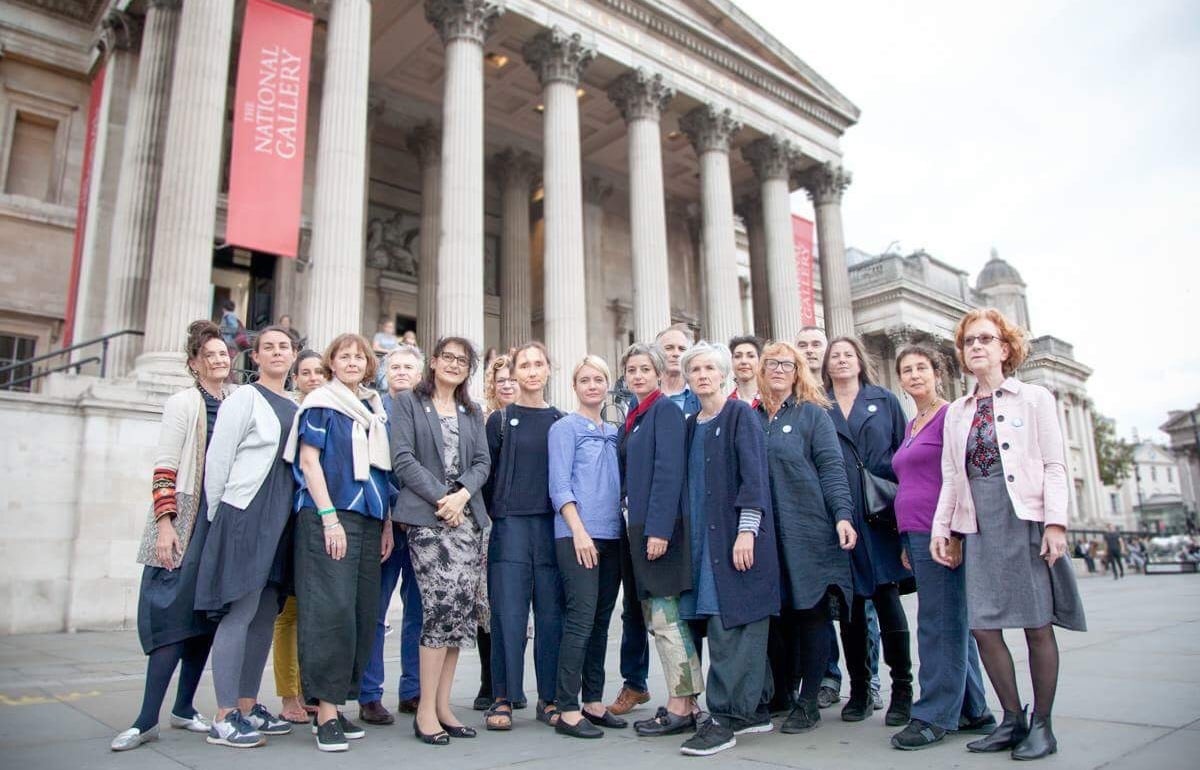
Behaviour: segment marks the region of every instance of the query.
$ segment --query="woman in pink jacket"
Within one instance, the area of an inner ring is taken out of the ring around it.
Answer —
[[[1011,751],[1013,759],[1038,759],[1058,750],[1049,720],[1057,683],[1059,656],[1053,625],[1083,631],[1086,623],[1066,549],[1068,486],[1062,434],[1053,395],[1043,387],[1020,382],[1013,376],[1027,356],[1026,334],[995,309],[971,310],[957,325],[956,346],[962,367],[976,378],[976,390],[952,403],[945,417],[942,482],[929,548],[935,561],[952,568],[965,563],[969,622],[990,680],[1006,715],[993,734],[966,745],[973,752]],[[1028,725],[1018,692],[1013,661],[1002,635],[1004,628],[1025,629],[1034,693],[1034,711]]]

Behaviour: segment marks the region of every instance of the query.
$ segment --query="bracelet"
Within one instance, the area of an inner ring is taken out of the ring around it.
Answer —
[[[327,531],[341,526],[340,520],[329,524],[324,524],[323,529]]]
[[[336,514],[338,510],[334,507],[330,507],[328,508],[318,509],[317,513],[319,517],[324,517],[330,515]]]

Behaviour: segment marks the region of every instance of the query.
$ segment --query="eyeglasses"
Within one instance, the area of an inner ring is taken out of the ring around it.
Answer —
[[[497,378],[495,381],[495,386],[500,387],[510,385],[516,385],[517,383],[516,379],[512,378]]]
[[[977,342],[982,346],[986,347],[998,339],[996,336],[989,334],[982,334],[978,335],[967,336],[963,338],[963,349],[967,349],[972,347]]]
[[[795,371],[796,365],[794,361],[790,360],[764,359],[763,366],[770,371],[781,371],[787,373]]]
[[[448,365],[457,363],[460,367],[467,367],[470,362],[469,357],[457,355],[447,351],[444,351],[438,356],[443,363]]]

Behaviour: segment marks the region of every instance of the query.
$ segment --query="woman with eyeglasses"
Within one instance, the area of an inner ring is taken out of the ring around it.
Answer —
[[[766,428],[766,442],[772,501],[781,566],[783,612],[780,621],[791,629],[793,649],[781,657],[786,670],[776,674],[776,682],[783,681],[790,693],[800,681],[799,693],[780,730],[785,733],[802,733],[819,726],[818,696],[831,645],[837,642],[829,620],[846,616],[854,595],[848,554],[857,543],[850,492],[836,430],[827,412],[829,401],[798,350],[787,342],[771,342],[764,347],[758,379],[762,403],[758,410]]]
[[[890,738],[892,746],[902,750],[918,750],[937,744],[950,732],[989,734],[997,725],[986,704],[977,649],[968,631],[964,574],[933,562],[929,549],[930,529],[942,482],[943,433],[948,405],[941,395],[941,381],[946,369],[939,351],[922,343],[904,347],[897,355],[896,372],[904,391],[915,400],[917,414],[906,427],[906,438],[891,460],[899,482],[895,503],[898,525],[905,547],[904,554],[917,579],[918,607],[917,641],[920,661],[920,699],[914,703],[910,724]]]
[[[842,624],[842,641],[851,682],[851,695],[841,714],[843,721],[864,721],[874,710],[871,693],[866,601],[873,603],[878,616],[883,657],[890,669],[892,692],[884,723],[899,727],[910,722],[913,691],[909,630],[900,595],[915,590],[912,573],[901,561],[901,543],[891,510],[869,511],[866,484],[871,481],[867,474],[895,483],[891,459],[903,440],[906,418],[897,396],[877,384],[876,370],[861,341],[851,336],[831,340],[826,350],[823,379],[831,405],[828,410],[839,437],[854,509],[853,525],[860,539],[851,553],[851,569],[855,592],[849,623]]]
[[[1058,750],[1050,719],[1058,681],[1059,655],[1053,625],[1084,632],[1086,621],[1067,552],[1068,481],[1062,436],[1054,396],[1043,387],[1019,381],[1014,375],[1027,356],[1026,333],[995,309],[972,310],[957,324],[956,345],[961,365],[977,379],[976,390],[952,403],[946,414],[942,460],[942,484],[932,524],[930,551],[935,562],[951,569],[964,564],[968,620],[984,666],[1005,714],[1003,720],[989,736],[966,745],[973,752],[1010,751],[1014,760],[1040,759]],[[1033,714],[1028,724],[1019,694],[1012,657],[1003,637],[1003,629],[1024,629],[1034,696]]]
[[[395,511],[396,520],[407,526],[408,545],[421,594],[422,628],[420,643],[420,699],[413,725],[415,736],[426,744],[444,746],[453,738],[474,738],[477,731],[462,724],[451,710],[449,697],[461,648],[474,646],[479,611],[482,553],[489,521],[481,491],[491,468],[482,415],[469,394],[469,380],[479,361],[471,342],[459,337],[444,337],[437,342],[420,382],[409,392],[397,396],[391,433],[394,465],[402,487]]]
[[[511,357],[520,393],[513,404],[488,416],[487,434],[492,460],[493,485],[492,508],[493,527],[488,552],[488,586],[491,609],[493,704],[487,711],[485,725],[488,730],[511,730],[513,701],[523,698],[524,663],[529,611],[532,602],[535,629],[534,658],[538,695],[537,720],[556,727],[559,715],[555,704],[559,647],[561,643],[563,595],[555,547],[554,510],[549,493],[548,430],[563,414],[544,400],[551,364],[543,343],[529,342],[516,349]]]

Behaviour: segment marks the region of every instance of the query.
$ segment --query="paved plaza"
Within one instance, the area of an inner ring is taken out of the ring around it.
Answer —
[[[823,711],[822,727],[802,737],[775,734],[743,736],[735,749],[708,760],[681,757],[677,752],[680,739],[638,739],[631,730],[610,732],[602,740],[586,742],[557,735],[533,719],[532,710],[519,711],[512,734],[483,733],[475,741],[459,740],[446,749],[417,744],[407,719],[391,727],[373,728],[344,755],[319,755],[307,730],[270,740],[265,748],[238,751],[206,745],[202,737],[164,727],[160,740],[123,755],[110,752],[107,745],[117,730],[127,727],[138,709],[145,663],[134,632],[109,632],[0,637],[0,767],[39,770],[107,768],[215,768],[241,770],[311,767],[446,768],[590,768],[685,767],[712,763],[741,768],[1009,768],[1008,756],[971,756],[962,747],[967,738],[950,736],[944,745],[909,754],[891,749],[881,714],[858,726],[840,722],[835,709]],[[1061,753],[1043,762],[1043,767],[1169,770],[1200,767],[1200,576],[1132,576],[1116,584],[1103,576],[1080,579],[1091,630],[1086,635],[1060,631],[1062,675],[1054,719]],[[453,700],[467,723],[477,724],[480,715],[470,710],[478,675],[478,656],[469,651],[461,668]],[[616,692],[619,622],[614,622],[608,657],[610,695]],[[388,637],[389,688],[398,672],[398,633]],[[206,673],[196,705],[206,714],[213,713],[213,691]],[[264,702],[277,707],[270,670],[264,676]],[[654,671],[650,688],[662,696],[661,672]],[[1024,665],[1024,647],[1013,644],[1019,671]],[[527,666],[527,690],[533,696],[532,666]],[[1022,695],[1029,697],[1028,675],[1022,675]],[[915,616],[915,598],[907,597],[910,618]],[[650,714],[645,706],[634,717]]]

